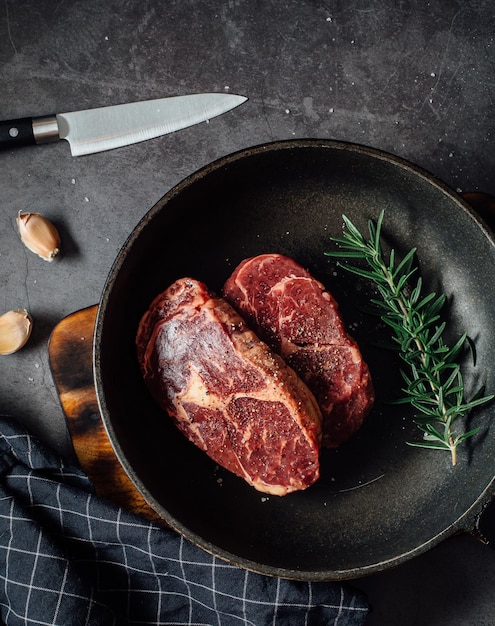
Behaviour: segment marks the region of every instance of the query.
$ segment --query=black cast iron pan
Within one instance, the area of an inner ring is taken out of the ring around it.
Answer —
[[[452,467],[448,453],[411,448],[405,442],[420,436],[407,410],[387,403],[400,386],[396,358],[374,345],[385,330],[362,310],[374,293],[371,286],[345,273],[324,252],[332,248],[331,236],[341,235],[343,212],[364,232],[369,218],[375,219],[384,208],[384,241],[401,253],[416,245],[427,291],[442,290],[449,298],[447,316],[453,341],[465,330],[477,345],[477,365],[466,364],[466,385],[474,388],[484,383],[488,392],[495,391],[495,246],[490,232],[458,195],[420,169],[393,156],[360,146],[323,140],[297,140],[259,146],[225,157],[192,175],[170,191],[144,217],[121,250],[110,273],[101,300],[95,334],[95,380],[103,420],[120,462],[145,498],[171,526],[194,543],[228,561],[253,571],[297,579],[330,580],[346,579],[385,569],[419,554],[458,531],[471,529],[482,508],[493,497],[495,469],[494,406],[486,406],[472,415],[469,427],[482,426],[479,436],[460,451],[457,467]],[[265,496],[219,468],[184,438],[152,401],[141,380],[135,355],[134,340],[138,321],[154,296],[179,277],[194,276],[218,292],[234,267],[245,257],[267,252],[286,253],[305,266],[334,293],[349,326],[370,365],[377,393],[377,405],[359,433],[337,451],[322,452],[322,478],[308,490],[281,498]]]

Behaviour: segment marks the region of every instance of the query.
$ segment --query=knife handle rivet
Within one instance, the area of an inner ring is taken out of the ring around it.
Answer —
[[[11,127],[8,132],[10,137],[15,138],[19,135],[19,129],[15,127]]]

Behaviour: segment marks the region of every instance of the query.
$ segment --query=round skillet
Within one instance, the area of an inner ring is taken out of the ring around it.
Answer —
[[[427,291],[443,291],[450,299],[446,313],[453,342],[465,330],[477,345],[476,365],[466,362],[465,384],[472,389],[484,384],[488,392],[495,390],[495,248],[491,235],[459,196],[418,168],[388,154],[357,145],[321,140],[298,140],[257,146],[221,159],[195,173],[165,195],[141,221],[119,253],[104,288],[95,331],[95,380],[103,421],[120,462],[146,500],[176,530],[197,545],[236,565],[266,574],[298,579],[329,580],[352,578],[390,567],[422,552],[457,531],[467,529],[492,494],[495,471],[495,446],[491,405],[473,413],[468,427],[481,426],[480,434],[460,451],[457,466],[452,467],[448,453],[412,448],[405,443],[420,436],[407,409],[390,403],[400,386],[396,358],[376,345],[385,332],[376,319],[362,311],[374,294],[372,286],[344,272],[325,252],[335,247],[330,238],[342,234],[342,214],[348,215],[361,230],[384,209],[384,243],[403,253],[415,245]],[[358,434],[338,450],[322,452],[320,481],[306,491],[283,497],[266,496],[219,468],[184,438],[152,401],[140,378],[133,344],[138,321],[155,295],[181,276],[193,276],[218,292],[233,269],[243,259],[266,251],[289,255],[306,267],[332,291],[371,368],[377,395],[376,407]]]

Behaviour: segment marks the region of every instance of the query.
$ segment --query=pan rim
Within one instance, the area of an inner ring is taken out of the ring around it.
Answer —
[[[105,282],[97,313],[93,343],[93,371],[99,409],[108,438],[123,469],[151,507],[176,531],[206,551],[230,563],[258,573],[300,580],[328,581],[352,579],[391,568],[428,550],[458,531],[470,531],[477,517],[487,503],[487,495],[493,491],[495,475],[469,509],[462,514],[452,525],[412,550],[374,564],[355,568],[319,571],[306,571],[275,567],[240,557],[214,545],[188,529],[171,515],[151,494],[130,465],[118,439],[117,434],[109,418],[101,378],[99,352],[98,347],[101,343],[107,305],[115,282],[126,256],[125,252],[153,219],[170,201],[191,185],[223,167],[250,156],[272,151],[315,148],[352,151],[389,162],[414,174],[434,186],[458,205],[461,210],[468,214],[495,247],[495,242],[490,229],[462,197],[447,185],[424,169],[402,158],[372,147],[344,141],[308,138],[274,141],[245,148],[219,158],[189,175],[168,191],[148,210],[131,232],[116,257]]]

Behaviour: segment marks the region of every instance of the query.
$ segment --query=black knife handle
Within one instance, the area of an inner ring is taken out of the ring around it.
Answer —
[[[33,118],[29,117],[4,121],[0,121],[0,149],[7,149],[19,146],[24,146],[45,143],[59,140],[58,124],[56,115],[46,116]]]
[[[14,148],[18,146],[34,145],[36,143],[33,131],[33,118],[29,117],[12,120],[0,121],[0,149],[7,149]]]

